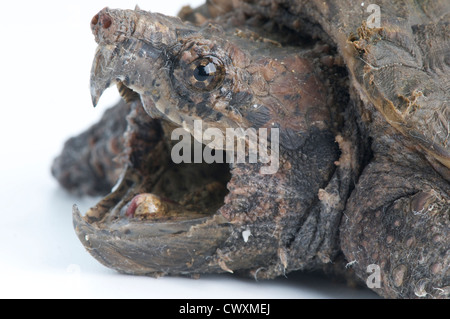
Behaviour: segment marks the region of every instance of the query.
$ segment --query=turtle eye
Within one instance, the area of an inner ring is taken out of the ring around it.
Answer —
[[[188,85],[193,89],[197,91],[205,92],[214,90],[222,84],[225,76],[225,68],[221,60],[213,56],[205,56],[194,61],[187,65],[187,67],[184,73],[184,78]]]

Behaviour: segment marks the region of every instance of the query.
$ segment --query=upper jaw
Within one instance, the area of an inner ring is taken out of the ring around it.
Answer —
[[[93,105],[96,106],[104,91],[114,84],[119,84],[139,94],[145,94],[157,72],[158,66],[163,64],[163,60],[161,56],[161,50],[147,44],[143,49],[143,43],[138,40],[132,38],[118,45],[114,44],[106,45],[99,45],[96,51],[91,70],[90,81],[90,91]],[[135,70],[145,70],[145,72],[140,72],[137,76]]]
[[[142,11],[138,8],[134,10],[119,10],[104,8],[91,20],[91,28],[98,46],[92,66],[90,80],[90,88],[93,105],[96,106],[103,92],[112,85],[120,83],[141,95],[147,94],[152,91],[151,83],[168,62],[167,51],[177,43],[180,30],[187,29],[179,18],[169,17],[161,14]],[[142,70],[138,75],[135,70]]]

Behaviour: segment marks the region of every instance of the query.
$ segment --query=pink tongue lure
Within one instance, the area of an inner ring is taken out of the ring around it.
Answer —
[[[178,203],[169,199],[165,198],[149,193],[141,193],[143,194],[136,195],[131,201],[126,211],[125,215],[130,218],[137,216],[155,214],[164,214],[170,211],[170,207],[176,206],[181,207]]]

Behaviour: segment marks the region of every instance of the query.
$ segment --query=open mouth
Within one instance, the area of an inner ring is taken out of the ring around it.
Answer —
[[[227,184],[231,177],[230,168],[224,157],[221,163],[214,163],[208,164],[204,162],[196,163],[193,155],[195,142],[193,138],[186,144],[190,146],[190,160],[175,165],[171,157],[173,146],[178,142],[171,140],[171,131],[177,127],[163,120],[153,120],[143,111],[142,106],[138,104],[135,108],[134,116],[140,120],[133,120],[132,127],[133,133],[128,135],[128,146],[131,150],[130,157],[132,168],[126,171],[117,186],[117,191],[126,192],[115,197],[122,198],[108,214],[107,219],[112,220],[118,218],[132,218],[156,222],[188,220],[213,215],[224,203],[224,198],[228,192]],[[125,101],[129,102],[137,100],[140,95],[120,82],[117,86],[120,94]],[[155,132],[161,139],[155,143],[154,137],[148,135],[150,131],[148,126],[154,126]],[[121,183],[126,187],[120,187]]]
[[[129,218],[139,218],[143,220],[162,221],[167,221],[171,220],[176,221],[204,217],[214,214],[224,203],[224,198],[227,193],[226,184],[229,179],[229,170],[227,165],[222,164],[188,163],[174,164],[168,163],[168,165],[163,171],[154,185],[145,193],[138,194],[127,204],[121,210],[121,217],[124,213]]]
[[[225,163],[183,163],[175,164],[172,160],[170,155],[173,144],[168,138],[171,134],[163,129],[162,138],[147,154],[147,158],[133,159],[136,154],[132,154],[132,160],[136,161],[138,166],[128,167],[120,179],[113,192],[96,207],[102,206],[103,201],[108,208],[108,212],[100,215],[94,207],[86,215],[94,217],[99,221],[111,221],[121,218],[152,222],[159,222],[178,221],[204,217],[212,215],[224,204],[224,198],[228,192],[226,186],[231,177],[229,165]],[[153,120],[154,125],[169,126],[162,124],[157,120]],[[134,143],[145,142],[136,140],[132,143]],[[137,148],[136,152],[143,152]]]
[[[165,121],[156,120],[147,115],[138,101],[131,105],[133,109],[128,119],[128,129],[125,134],[127,141],[125,149],[129,162],[113,191],[82,216],[75,205],[73,213],[74,226],[79,239],[93,256],[105,265],[125,273],[153,275],[172,273],[189,273],[191,268],[202,269],[201,264],[206,263],[207,257],[213,254],[216,247],[228,237],[230,230],[228,223],[218,210],[224,205],[224,199],[228,193],[227,184],[231,178],[230,168],[228,163],[185,163],[175,164],[171,158],[171,150],[176,141],[170,139],[173,126]]]

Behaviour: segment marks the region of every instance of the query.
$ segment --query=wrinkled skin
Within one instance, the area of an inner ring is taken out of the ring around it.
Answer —
[[[381,28],[369,28],[366,23],[367,15],[359,3],[347,1],[234,1],[232,2],[214,1],[194,11],[184,10],[180,15],[194,23],[184,23],[179,19],[139,10],[114,10],[105,8],[92,19],[91,26],[98,45],[91,75],[91,93],[95,105],[105,89],[116,83],[125,101],[107,112],[101,122],[82,135],[69,141],[63,153],[54,163],[53,173],[67,189],[84,194],[106,193],[119,180],[113,191],[82,217],[74,206],[74,225],[79,238],[91,254],[107,266],[124,273],[153,275],[196,274],[216,272],[240,272],[259,278],[271,278],[298,269],[332,268],[339,273],[354,272],[363,282],[368,277],[367,266],[374,264],[381,268],[381,288],[372,288],[382,296],[393,298],[447,298],[450,290],[449,266],[450,172],[448,84],[450,43],[448,37],[450,6],[441,0],[431,4],[383,3]],[[279,128],[279,168],[275,174],[263,174],[264,163],[204,164],[174,164],[170,157],[172,128],[181,127],[197,138],[193,122],[203,120],[203,131],[216,126],[225,133],[226,128]],[[351,267],[341,263],[342,254]],[[201,74],[205,70],[213,70],[212,75]]]

